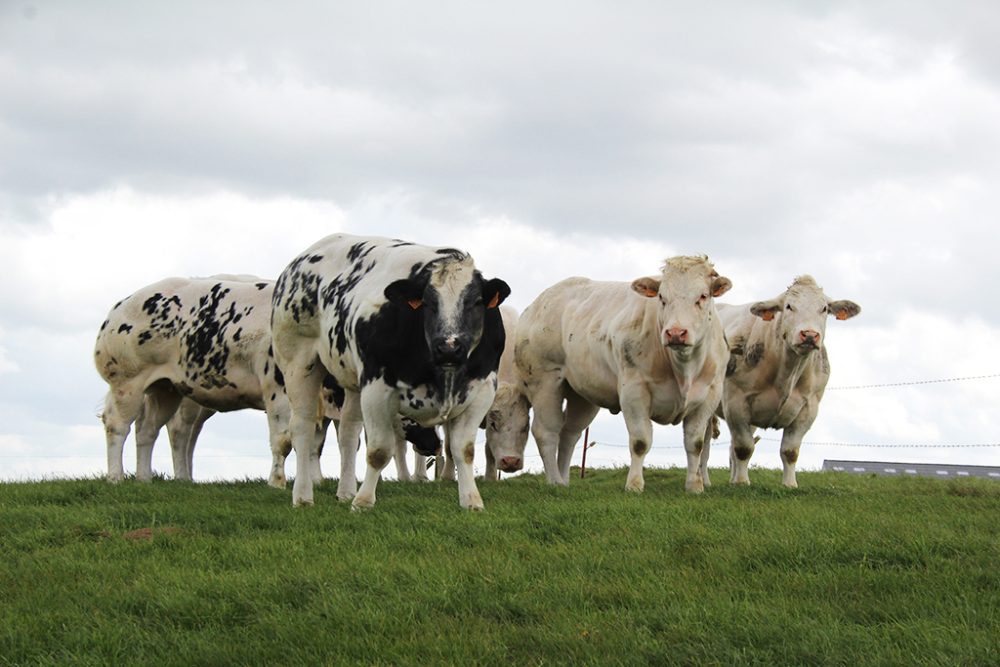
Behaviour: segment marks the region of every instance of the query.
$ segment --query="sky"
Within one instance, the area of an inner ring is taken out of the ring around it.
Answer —
[[[621,282],[656,273],[667,256],[706,253],[734,286],[721,302],[744,303],[776,297],[798,274],[812,274],[832,299],[851,299],[863,307],[858,318],[828,322],[831,386],[801,450],[799,470],[818,469],[825,458],[1000,465],[1000,312],[988,308],[1000,278],[1000,187],[1000,4],[987,2],[504,2],[191,2],[151,3],[0,0],[0,380],[0,481],[104,474],[105,438],[98,416],[106,388],[90,361],[97,330],[114,302],[161,277],[240,273],[274,278],[298,252],[333,231],[380,235],[467,249],[486,276],[504,278],[514,290],[508,302],[521,311],[545,288],[573,274]],[[270,455],[262,413],[217,414],[206,426],[195,455],[196,480],[265,478]],[[622,417],[601,412],[592,429],[591,465],[627,465]],[[657,427],[647,466],[683,465],[680,427]],[[764,431],[752,465],[780,468],[775,431]],[[154,470],[171,474],[165,433],[154,454]],[[727,466],[725,431],[709,465]],[[528,442],[528,470],[541,470],[535,444]],[[323,467],[338,471],[335,448],[328,447]],[[135,469],[132,439],[126,444],[126,471]]]

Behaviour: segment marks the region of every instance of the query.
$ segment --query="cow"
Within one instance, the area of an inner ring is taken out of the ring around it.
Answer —
[[[643,462],[653,440],[651,420],[661,424],[682,424],[687,457],[686,491],[696,493],[704,491],[711,419],[721,398],[728,350],[713,300],[731,288],[731,280],[718,274],[706,256],[669,258],[658,275],[627,282],[597,282],[581,277],[569,278],[547,289],[523,312],[517,328],[515,361],[534,415],[531,425],[549,483],[568,485],[571,458],[577,440],[602,407],[623,414],[629,436],[631,463],[625,487],[628,492],[644,491]]]
[[[494,399],[489,411],[480,426],[485,432],[485,449],[486,465],[483,480],[498,480],[498,471],[512,473],[521,470],[524,464],[524,453],[528,435],[529,404],[520,387],[520,382],[514,361],[513,343],[505,346],[500,360],[498,372],[498,385]],[[515,308],[505,305],[500,308],[506,341],[513,341],[519,316]],[[439,461],[442,479],[454,479],[454,463],[450,456],[444,461]]]
[[[93,354],[99,374],[110,385],[102,416],[106,431],[109,481],[117,482],[123,478],[122,454],[124,441],[136,419],[137,464],[136,479],[147,482],[152,476],[152,449],[159,430],[176,414],[183,398],[209,410],[223,412],[247,408],[262,409],[267,413],[272,459],[269,484],[281,488],[285,486],[284,461],[291,445],[288,429],[289,412],[282,373],[274,360],[269,333],[269,318],[274,282],[257,278],[227,275],[208,278],[168,278],[143,288],[115,304],[100,329]],[[185,478],[190,478],[190,452],[197,421],[209,418],[186,410],[177,417],[176,434],[184,449],[175,441],[175,471]],[[311,434],[317,455],[308,463],[309,474],[320,478],[318,454],[328,423],[318,398],[313,411],[321,416]],[[178,468],[182,456],[188,462]]]
[[[511,291],[502,279],[484,279],[470,255],[454,248],[430,247],[394,239],[335,234],[320,240],[293,259],[279,276],[273,297],[272,338],[277,359],[284,372],[291,409],[290,433],[299,465],[308,460],[315,424],[314,406],[323,376],[330,373],[345,393],[339,441],[342,453],[356,449],[362,423],[366,434],[366,474],[359,490],[351,457],[343,455],[337,496],[359,511],[373,507],[380,472],[388,463],[400,414],[427,428],[443,424],[444,446],[456,458],[460,506],[473,510],[484,509],[472,472],[476,432],[495,396],[497,367],[506,340],[498,307]],[[313,505],[313,485],[308,470],[300,467],[293,488],[293,506]]]
[[[486,444],[485,449],[486,457],[485,480],[497,480],[497,470],[509,473],[520,471],[524,464],[524,453],[528,435],[528,418],[530,405],[522,391],[514,359],[514,346],[513,342],[504,348],[498,371],[498,387],[492,404],[482,425],[485,430]],[[514,342],[519,318],[516,310],[507,305],[500,308],[506,340]]]
[[[825,329],[828,316],[844,321],[860,313],[860,305],[848,300],[829,300],[812,276],[804,275],[796,278],[784,293],[773,299],[740,305],[717,305],[731,349],[722,402],[719,409],[731,432],[730,463],[730,481],[734,484],[749,484],[748,468],[756,440],[754,434],[756,428],[782,429],[780,452],[783,469],[783,485],[792,488],[797,487],[795,467],[803,437],[815,420],[830,374],[830,365],[825,343]]]

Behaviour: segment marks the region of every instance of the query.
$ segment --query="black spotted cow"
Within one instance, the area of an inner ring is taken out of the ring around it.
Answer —
[[[469,254],[455,249],[422,246],[398,240],[337,234],[324,238],[294,259],[280,275],[273,296],[272,333],[275,355],[284,372],[291,409],[290,430],[299,465],[293,489],[293,505],[313,504],[313,483],[302,463],[308,460],[313,442],[315,405],[323,378],[329,373],[345,391],[340,434],[342,468],[338,488],[339,499],[353,499],[353,509],[372,508],[380,472],[389,462],[400,414],[427,428],[443,424],[445,446],[457,461],[460,506],[482,510],[482,500],[475,483],[472,466],[477,429],[493,402],[497,370],[505,339],[498,305],[509,295],[510,289],[501,279],[484,280]],[[360,490],[350,453],[356,447],[363,422],[367,438],[367,470]]]
[[[284,461],[292,446],[288,430],[289,412],[282,374],[274,360],[270,344],[269,321],[274,281],[235,276],[218,276],[210,278],[169,278],[143,288],[114,305],[98,334],[94,355],[97,370],[110,387],[102,416],[107,438],[109,481],[123,479],[122,452],[131,424],[136,421],[137,479],[145,481],[152,478],[152,448],[159,431],[172,417],[171,434],[174,447],[175,475],[190,479],[190,457],[199,428],[212,413],[198,413],[192,405],[175,416],[184,397],[204,409],[223,412],[247,408],[262,409],[267,412],[273,461],[268,483],[279,488],[285,486]],[[310,475],[320,478],[318,455],[329,421],[318,399],[313,412],[321,416],[310,436],[315,443],[316,457],[308,462]]]

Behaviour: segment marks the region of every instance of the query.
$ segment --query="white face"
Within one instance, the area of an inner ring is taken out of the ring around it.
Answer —
[[[527,442],[529,429],[529,404],[525,397],[508,385],[499,387],[492,406],[485,419],[486,439],[486,446],[492,454],[498,468],[504,472],[514,472],[524,467],[524,453]]]
[[[696,346],[704,337],[714,314],[714,298],[726,292],[731,286],[731,282],[726,278],[719,276],[708,261],[702,258],[673,258],[666,263],[661,278],[642,278],[633,282],[632,288],[641,295],[658,300],[661,343],[666,347],[677,350]]]
[[[803,277],[798,279],[783,295],[776,299],[755,304],[751,308],[752,313],[768,321],[774,321],[780,336],[787,346],[797,354],[804,355],[821,348],[824,344],[826,324],[829,316],[833,315],[840,319],[847,319],[859,313],[861,308],[853,302],[845,300],[837,301],[830,301],[819,286],[811,278]]]

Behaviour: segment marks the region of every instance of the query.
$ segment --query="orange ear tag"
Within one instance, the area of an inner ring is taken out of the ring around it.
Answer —
[[[765,321],[772,321],[775,316],[774,311],[770,310],[765,311],[761,314],[761,318]]]
[[[844,320],[848,319],[848,313],[846,310],[842,309],[836,312],[836,319],[840,320]]]
[[[407,302],[410,307],[414,310],[418,310],[422,305],[422,300],[418,299],[412,299]]]
[[[492,298],[488,304],[486,308],[491,309],[496,308],[499,304],[500,296],[498,291]]]

